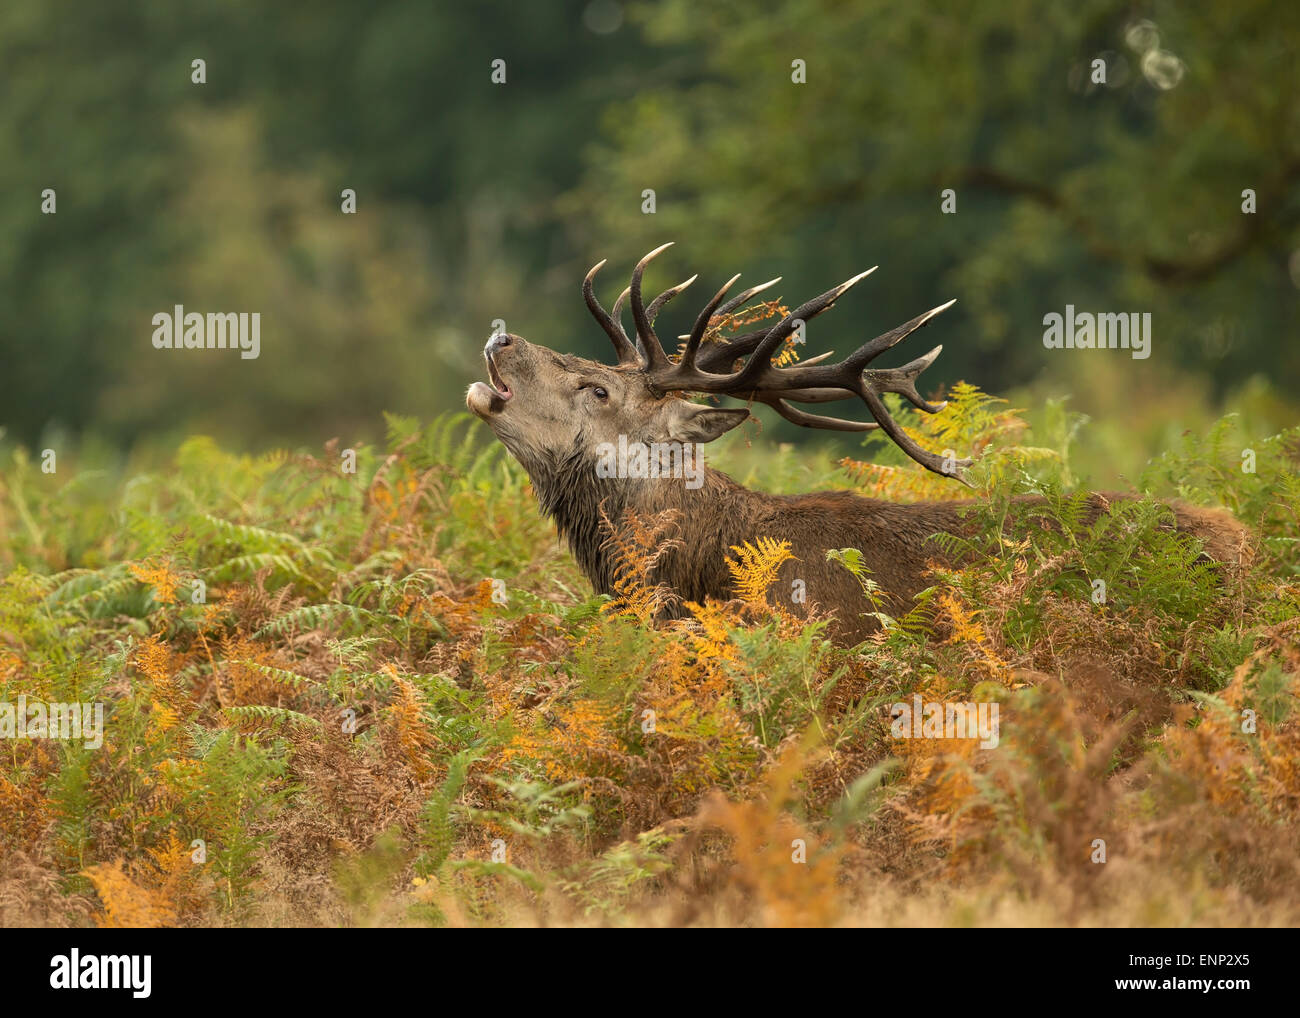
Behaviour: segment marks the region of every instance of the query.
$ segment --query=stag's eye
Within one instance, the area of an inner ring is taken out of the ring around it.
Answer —
[[[595,386],[593,390],[598,399],[604,400],[608,400],[608,393],[606,389],[600,386]]]

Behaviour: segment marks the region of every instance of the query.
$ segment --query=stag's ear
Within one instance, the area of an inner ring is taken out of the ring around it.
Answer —
[[[746,408],[716,408],[680,400],[672,400],[668,412],[668,431],[671,441],[703,443],[712,441],[745,421],[750,415]]]

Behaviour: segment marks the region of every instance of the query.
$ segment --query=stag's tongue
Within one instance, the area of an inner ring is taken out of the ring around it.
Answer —
[[[471,384],[466,395],[466,404],[469,409],[478,416],[485,418],[502,410],[508,398],[490,385],[480,381]]]

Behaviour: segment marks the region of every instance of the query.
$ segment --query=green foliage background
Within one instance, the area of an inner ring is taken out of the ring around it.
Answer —
[[[586,267],[607,256],[609,299],[637,256],[668,238],[679,244],[650,274],[655,287],[701,272],[700,294],[737,270],[750,282],[783,274],[782,295],[797,302],[874,263],[882,269],[810,332],[810,344],[842,350],[952,296],[959,302],[932,331],[946,353],[926,379],[936,386],[965,378],[1037,412],[1049,396],[1065,395],[1094,422],[1082,475],[1130,474],[1222,408],[1243,411],[1257,434],[1294,424],[1300,368],[1296,291],[1300,278],[1300,76],[1294,56],[1300,10],[1279,0],[1193,5],[1153,2],[891,4],[821,0],[433,5],[408,2],[171,4],[165,0],[12,0],[0,19],[0,422],[7,442],[59,447],[88,435],[118,450],[142,442],[167,446],[197,430],[249,448],[380,438],[383,410],[428,417],[458,406],[493,320],[544,344],[604,357],[604,339],[582,306],[577,286]],[[218,351],[161,353],[150,346],[151,315],[179,303],[197,311],[261,311],[263,354],[253,362]],[[1154,356],[1044,350],[1041,317],[1070,303],[1082,310],[1152,311]],[[773,419],[770,434],[803,443],[811,437]],[[341,215],[339,192],[354,187],[360,213]],[[40,214],[40,191],[57,189],[58,214]],[[957,190],[958,214],[940,214],[940,190]],[[1107,59],[1108,84],[1090,82],[1090,60]],[[1259,213],[1241,214],[1242,189],[1258,191]],[[207,60],[207,84],[191,84],[190,61]],[[507,61],[507,84],[491,84],[490,62]],[[792,60],[806,60],[807,84],[791,83]],[[657,191],[657,214],[641,213],[645,188]],[[669,327],[694,315],[683,297]]]

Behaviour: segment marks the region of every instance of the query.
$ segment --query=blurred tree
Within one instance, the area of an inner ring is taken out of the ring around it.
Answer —
[[[750,281],[784,273],[783,295],[798,300],[879,261],[881,271],[809,333],[810,345],[842,347],[956,295],[935,378],[970,377],[993,391],[1046,372],[1151,387],[1176,369],[1201,372],[1222,388],[1263,370],[1282,386],[1300,381],[1295,292],[1300,278],[1296,6],[1276,0],[1197,10],[1161,3],[887,5],[881,0],[771,0],[760,12],[730,0],[669,0],[628,11],[616,0],[439,5],[403,0],[276,7],[252,0],[177,5],[166,0],[10,0],[0,14],[0,427],[29,444],[53,428],[94,429],[117,441],[198,427],[257,445],[379,432],[382,410],[429,414],[456,406],[493,320],[545,343],[603,357],[607,345],[577,296],[582,272],[602,256],[611,297],[639,254],[669,238],[682,243],[652,269],[655,283],[702,271],[701,291],[737,269]],[[1154,357],[1106,372],[1041,347],[1042,315],[1069,303],[1088,310],[1153,310]],[[190,310],[262,312],[263,356],[242,362],[222,351],[176,354],[151,349],[151,316],[180,302]],[[683,296],[664,318],[667,327],[694,314]],[[342,188],[357,190],[358,215],[339,212]],[[941,189],[956,190],[957,215],[940,213]],[[57,214],[40,213],[42,189],[57,190]],[[1257,191],[1258,213],[1240,213],[1244,188]],[[207,61],[207,83],[190,82],[193,59]],[[492,60],[506,60],[507,84],[491,82]],[[656,190],[657,213],[641,212],[645,188]],[[793,60],[806,62],[806,85],[791,82]],[[1092,60],[1106,61],[1106,84],[1092,82]]]
[[[1292,387],[1300,381],[1296,288],[1300,286],[1300,66],[1294,55],[1300,7],[1272,0],[1200,5],[1125,2],[893,4],[880,0],[778,0],[759,9],[737,0],[667,0],[634,8],[649,39],[687,53],[634,98],[609,110],[585,180],[569,197],[569,210],[595,209],[601,234],[627,259],[669,238],[690,241],[654,267],[655,286],[701,269],[703,291],[740,269],[750,282],[783,273],[786,297],[800,301],[863,268],[880,262],[881,270],[809,331],[810,349],[844,348],[954,296],[960,303],[942,321],[946,352],[931,374],[969,377],[994,390],[1051,371],[1074,380],[1088,373],[1088,359],[1122,356],[1044,350],[1042,316],[1072,303],[1081,311],[1153,311],[1154,356],[1126,370],[1158,379],[1180,369],[1209,372],[1220,389],[1258,371]],[[645,187],[657,191],[657,214],[642,215],[637,198]],[[942,190],[955,191],[956,215],[941,212]],[[1257,193],[1257,213],[1242,213],[1244,189]],[[794,83],[796,59],[806,66],[806,84]]]
[[[611,0],[522,5],[496,0],[468,5],[322,0],[307,7],[241,0],[181,6],[168,0],[14,0],[0,7],[0,189],[0,427],[29,444],[50,428],[96,428],[117,439],[197,427],[256,444],[325,439],[345,427],[381,432],[383,409],[430,415],[461,404],[465,377],[481,369],[479,350],[496,317],[533,333],[560,334],[576,320],[581,304],[571,272],[551,272],[566,244],[565,226],[553,215],[553,196],[574,186],[582,150],[605,102],[635,94],[651,58]],[[151,316],[180,302],[190,310],[262,312],[262,357],[241,362],[222,351],[174,353],[151,348]],[[357,216],[339,212],[343,187],[357,191]],[[57,214],[40,213],[44,188],[57,191]],[[492,84],[491,61],[506,60],[507,84]],[[206,60],[206,84],[191,82],[193,59]]]

